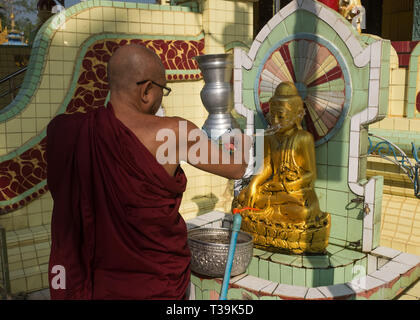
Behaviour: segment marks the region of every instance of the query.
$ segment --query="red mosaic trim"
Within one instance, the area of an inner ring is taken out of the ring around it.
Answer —
[[[144,45],[158,54],[166,70],[179,71],[179,74],[167,74],[167,81],[199,80],[203,77],[193,57],[204,54],[204,38],[197,41],[170,40],[112,39],[101,40],[91,45],[88,49],[83,59],[77,88],[72,99],[67,107],[66,113],[86,112],[104,105],[109,89],[107,78],[107,64],[113,53],[120,47],[130,44]],[[187,70],[197,70],[197,72],[192,74],[181,73]]]
[[[204,38],[199,40],[172,40],[106,39],[96,42],[89,47],[83,59],[76,88],[72,99],[66,109],[66,113],[80,112],[85,113],[99,107],[103,107],[108,93],[107,70],[106,65],[114,51],[120,47],[129,44],[138,44],[146,46],[158,54],[167,70],[178,71],[178,73],[167,75],[167,80],[172,81],[198,80],[203,77],[193,57],[204,54]],[[46,179],[47,175],[47,164],[45,156],[46,146],[46,137],[41,142],[13,159],[0,163],[0,201],[14,200],[12,204],[0,206],[0,214],[13,211],[28,204],[48,191],[48,186],[39,189],[23,199],[21,198],[22,194],[33,188]],[[197,70],[197,73],[184,73],[188,70]]]
[[[31,189],[38,184],[45,180],[47,176],[46,152],[46,137],[41,142],[17,157],[0,163],[0,201],[4,201],[16,198],[16,201],[12,204],[0,207],[0,214],[10,212],[28,204],[28,203],[45,193],[48,189],[48,187],[41,188],[37,191],[26,197],[21,200],[20,195]]]
[[[397,52],[399,61],[399,67],[402,68],[408,68],[409,66],[411,55],[412,52],[419,42],[420,41],[391,41],[391,44]]]
[[[320,2],[324,4],[334,10],[338,12],[339,10],[339,0],[317,0]]]

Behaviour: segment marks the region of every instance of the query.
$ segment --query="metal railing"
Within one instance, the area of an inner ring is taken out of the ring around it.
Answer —
[[[1,79],[0,80],[0,86],[4,84],[4,83],[8,83],[7,89],[5,91],[1,92],[0,93],[0,99],[5,97],[7,96],[11,96],[11,102],[16,97],[17,93],[17,92],[21,86],[21,83],[16,84],[16,81],[17,77],[26,72],[27,68],[28,67],[23,67],[15,72]]]
[[[413,158],[417,162],[413,164],[404,151],[396,145],[383,137],[368,133],[369,148],[367,154],[367,156],[377,157],[382,158],[391,162],[400,167],[402,170],[408,177],[413,184],[414,188],[414,195],[418,198],[420,198],[419,185],[420,185],[419,176],[419,172],[420,162],[418,157],[418,153],[420,148],[416,148],[413,142],[411,144],[412,148],[412,152]],[[375,138],[380,141],[374,145],[372,138]]]

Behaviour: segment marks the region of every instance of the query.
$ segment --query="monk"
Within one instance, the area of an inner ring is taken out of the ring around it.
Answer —
[[[165,70],[158,56],[143,46],[130,45],[119,48],[110,59],[108,68],[111,97],[107,106],[87,113],[62,114],[52,120],[47,130],[48,185],[54,201],[51,229],[52,244],[49,265],[49,278],[51,299],[185,299],[190,279],[190,251],[187,244],[187,232],[186,225],[178,210],[186,187],[187,179],[180,165],[180,161],[185,161],[202,170],[231,179],[240,179],[245,171],[251,140],[244,135],[241,143],[237,144],[235,152],[231,154],[205,136],[205,144],[208,149],[208,161],[192,161],[185,156],[194,145],[194,141],[188,141],[187,134],[199,130],[191,121],[178,117],[159,117],[155,115],[161,104],[163,95],[170,94],[166,83]],[[176,153],[175,161],[162,161],[161,146],[172,142],[168,139],[156,139],[163,130],[174,132],[176,139],[165,153]],[[234,163],[234,155],[237,151],[243,154],[242,163]],[[220,163],[212,163],[211,154],[219,155]],[[221,160],[228,154],[231,162],[223,164]],[[183,125],[187,130],[180,130]],[[187,151],[181,149],[186,145]]]

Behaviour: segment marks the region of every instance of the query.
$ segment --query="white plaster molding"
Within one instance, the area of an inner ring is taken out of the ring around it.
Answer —
[[[309,288],[305,296],[305,299],[309,299],[313,300],[320,299],[324,299],[326,298],[322,292],[317,288]]]
[[[354,62],[357,67],[364,67],[370,62],[371,58],[371,51],[372,45],[370,45],[367,47],[360,53],[355,57]]]
[[[357,184],[358,178],[358,168],[359,158],[355,157],[350,157],[349,160],[348,180],[349,183]]]
[[[312,13],[316,15],[319,15],[320,10],[322,9],[322,5],[317,1],[309,0],[304,0],[300,2],[299,6],[303,9]]]
[[[325,286],[321,287],[317,287],[322,293],[322,294],[328,298],[334,298],[341,297],[350,296],[355,293],[349,287],[344,284],[337,284],[335,285]]]
[[[279,284],[275,282],[271,282],[271,283],[261,289],[260,290],[261,293],[270,294],[270,295],[273,294],[273,293]]]
[[[245,51],[241,48],[239,47],[235,47],[233,48],[234,64],[234,68],[235,70],[240,69],[242,69],[242,52],[244,52]]]
[[[316,15],[322,20],[327,23],[330,27],[334,29],[350,51],[356,66],[361,67],[366,66],[369,61],[368,57],[373,44],[365,48],[362,47],[359,40],[352,31],[351,27],[348,26],[339,15],[329,8],[319,2],[311,0],[296,0],[292,1],[273,16],[263,28],[254,40],[247,55],[250,61],[244,58],[243,65],[247,70],[251,69],[254,63],[257,53],[263,42],[273,29],[281,23],[290,15],[299,10],[304,10]]]
[[[362,251],[365,252],[371,252],[373,248],[373,230],[368,228],[369,227],[365,226],[365,223],[363,223],[363,227],[362,244]]]
[[[188,300],[194,300],[196,299],[195,286],[191,281],[188,288]]]
[[[345,22],[338,18],[333,26],[333,27],[336,32],[344,42],[348,40],[351,35],[352,37],[352,31]]]
[[[258,292],[259,291],[265,287],[269,286],[272,282],[271,281],[256,277],[251,275],[248,275],[236,282],[235,283],[236,285],[253,290]]]
[[[279,11],[269,20],[267,24],[271,31],[272,30],[277,26],[277,25],[281,23],[284,19],[283,14],[282,16],[281,11]]]
[[[234,81],[234,85],[233,83],[234,89],[234,103],[235,105],[242,104],[242,81]]]
[[[283,17],[283,19],[287,18],[290,15],[299,9],[300,7],[297,1],[295,0],[293,1],[290,2],[290,3],[280,10],[281,13]]]
[[[364,188],[358,183],[349,182],[348,184],[349,188],[353,193],[357,195],[362,196],[364,192]],[[349,169],[350,171],[350,168]],[[358,179],[357,180],[358,182]]]
[[[392,259],[401,254],[401,251],[387,247],[384,247],[380,246],[376,248],[371,252],[374,255],[381,257],[385,257],[389,259]]]
[[[256,37],[255,40],[256,40],[262,43],[264,41],[271,31],[271,30],[267,24],[260,30],[260,31]]]
[[[365,186],[364,186],[365,191],[364,195],[365,199],[365,203],[370,204],[374,204],[375,194],[375,181],[377,180],[372,179],[371,178]]]
[[[354,158],[358,158],[359,156],[360,137],[360,131],[358,132],[351,131],[350,133],[349,152],[349,156]]]
[[[359,41],[353,33],[352,34],[345,42],[348,48],[354,59],[360,54],[362,53],[363,49]]]
[[[244,51],[242,51],[242,55],[241,62],[242,60],[242,65],[245,69],[250,70],[252,68],[254,60],[250,58],[246,52]]]
[[[320,9],[318,16],[325,22],[332,27],[334,26],[337,20],[337,15],[335,11],[325,6]]]
[[[309,288],[305,287],[292,285],[282,284],[280,283],[274,292],[274,295],[280,295],[288,297],[302,298],[302,300],[305,296]]]
[[[368,254],[367,271],[368,275],[369,274],[376,271],[378,268],[377,269],[378,262],[378,258],[376,256],[369,254]]]
[[[370,72],[371,73],[370,78],[373,79],[380,79],[380,67],[371,67]]]
[[[377,41],[371,45],[372,49],[371,50],[371,67],[376,68],[380,68],[381,64],[382,50],[382,40],[378,40],[380,41]]]
[[[252,65],[254,60],[261,45],[261,42],[255,39],[252,44],[250,49],[248,53],[248,57],[252,60]]]
[[[378,108],[379,106],[379,99],[380,87],[379,80],[375,79],[371,79],[369,85],[369,99],[368,106]],[[368,117],[367,119],[368,121],[373,120],[374,120],[375,117],[371,118]]]
[[[365,227],[372,230],[374,229],[374,220],[375,214],[374,209],[375,211],[375,205],[373,204],[366,203],[363,205],[366,207],[364,208],[369,210],[369,213],[365,212],[364,211],[363,224],[363,228],[365,228]],[[372,242],[373,244],[373,241]]]

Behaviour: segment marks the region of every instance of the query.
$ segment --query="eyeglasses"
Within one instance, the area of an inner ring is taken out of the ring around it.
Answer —
[[[168,96],[170,94],[171,90],[171,88],[161,85],[151,80],[144,80],[142,81],[136,82],[137,85],[140,85],[146,83],[148,81],[152,82],[154,84],[159,87],[163,89],[163,96]]]

